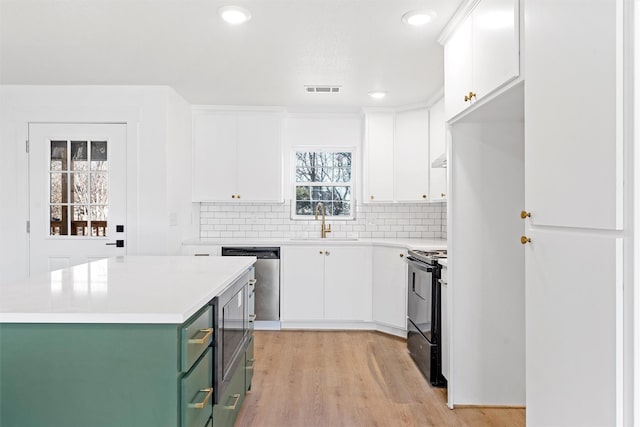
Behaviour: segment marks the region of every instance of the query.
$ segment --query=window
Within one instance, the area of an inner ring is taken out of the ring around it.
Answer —
[[[314,216],[316,206],[321,202],[325,207],[326,215],[335,218],[353,218],[353,200],[352,167],[353,151],[349,150],[331,151],[305,151],[295,150],[295,175],[293,217],[302,218]]]
[[[106,236],[106,229],[108,213],[108,174],[107,141],[79,141],[53,140],[50,146],[49,181],[50,234],[57,236],[61,235],[82,236]]]

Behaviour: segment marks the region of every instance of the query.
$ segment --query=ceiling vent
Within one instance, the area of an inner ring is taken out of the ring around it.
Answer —
[[[338,86],[316,86],[306,85],[305,89],[307,93],[340,93],[342,87]]]

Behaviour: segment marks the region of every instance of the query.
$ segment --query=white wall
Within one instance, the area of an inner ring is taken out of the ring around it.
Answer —
[[[190,177],[190,162],[184,163],[191,153],[177,156],[176,168],[167,166],[167,158],[190,144],[190,126],[186,121],[185,102],[169,87],[135,86],[0,86],[0,143],[5,161],[0,171],[0,196],[4,205],[0,210],[0,237],[4,243],[0,249],[0,284],[28,275],[28,237],[25,226],[28,215],[28,173],[25,146],[29,122],[114,122],[127,124],[127,207],[126,242],[128,254],[157,254],[178,253],[177,244],[190,226],[190,215],[186,213],[183,221],[182,198],[172,185],[190,185],[183,177],[176,178],[177,168]],[[175,229],[169,230],[169,211],[178,213]]]
[[[362,115],[345,113],[336,114],[318,113],[290,113],[285,116],[283,136],[283,164],[285,173],[284,180],[284,199],[289,201],[292,197],[293,174],[291,164],[293,147],[306,146],[333,147],[354,147],[356,151],[356,170],[351,172],[356,179],[356,202],[360,200],[360,191],[362,180],[361,170],[362,160]]]

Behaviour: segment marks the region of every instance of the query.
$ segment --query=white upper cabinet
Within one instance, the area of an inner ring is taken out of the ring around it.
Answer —
[[[429,201],[429,113],[427,108],[413,110],[400,112],[367,113],[365,119],[366,130],[365,143],[364,202],[406,202]]]
[[[366,154],[365,185],[364,202],[390,202],[394,200],[394,113],[370,113],[366,115],[365,122],[366,130],[365,134]]]
[[[429,109],[429,139],[430,165],[435,160],[444,155],[446,159],[447,143],[446,139],[447,135],[444,113],[444,99],[441,99]],[[431,200],[446,200],[447,184],[447,169],[443,167],[434,167],[430,166],[429,186],[430,190],[429,192]]]
[[[444,81],[445,101],[446,118],[448,119],[458,114],[470,105],[467,97],[473,86],[472,77],[472,20],[469,15],[451,36],[444,46],[444,71],[445,77]]]
[[[396,118],[395,146],[396,158],[395,186],[396,200],[402,202],[410,202],[429,199],[429,121],[429,111],[425,109],[420,109],[397,113]]]
[[[282,202],[282,162],[281,137],[282,115],[277,112],[227,112],[195,111],[193,117],[193,201],[237,201],[242,202],[263,201]]]
[[[518,0],[481,0],[469,15],[454,32],[444,45],[445,88],[445,102],[446,118],[450,119],[477,101],[489,95],[496,89],[519,76],[519,15]]]
[[[623,188],[622,151],[623,135],[622,122],[623,82],[622,33],[616,23],[617,8],[622,8],[622,1],[601,1],[576,4],[568,2],[550,2],[531,1],[526,3],[525,54],[526,79],[525,86],[526,188],[526,209],[532,213],[531,223],[535,225],[564,226],[599,229],[617,230],[622,228],[622,198]]]

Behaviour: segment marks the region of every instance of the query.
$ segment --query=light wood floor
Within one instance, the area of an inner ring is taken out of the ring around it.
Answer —
[[[525,425],[524,409],[462,408],[451,410],[446,407],[446,390],[431,388],[407,354],[405,340],[375,332],[255,331],[255,370],[252,386],[234,426],[304,427],[311,426],[464,426],[473,427],[492,426],[517,427]]]

